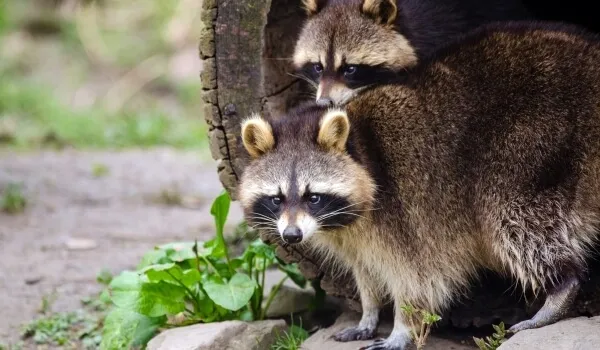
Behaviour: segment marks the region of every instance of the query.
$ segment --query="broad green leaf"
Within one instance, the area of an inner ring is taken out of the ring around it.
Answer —
[[[156,317],[171,314],[177,314],[185,309],[185,305],[184,300],[186,293],[184,288],[179,286],[162,281],[155,283],[143,283],[140,277],[137,273],[129,272],[124,272],[113,280],[110,285],[111,295],[111,299],[116,306],[124,309],[137,312],[150,317]]]
[[[248,309],[246,310],[245,310],[239,315],[239,319],[242,321],[244,321],[249,322],[254,321],[254,317],[252,311]]]
[[[298,268],[297,264],[280,264],[283,262],[279,261],[280,262],[279,267],[293,282],[301,288],[305,288],[307,281]]]
[[[142,282],[138,273],[130,271],[125,271],[113,279],[109,285],[109,290],[111,297],[111,299],[115,305],[128,309],[133,309],[139,296]]]
[[[215,311],[215,304],[208,296],[203,293],[197,293],[199,299],[195,302],[196,308],[195,306],[195,311],[201,318],[205,322],[214,322],[217,315]]]
[[[166,244],[159,247],[164,250],[165,250],[167,258],[173,262],[180,262],[191,259],[195,259],[197,257],[193,251],[193,247],[196,242],[175,242],[173,243]]]
[[[260,271],[266,270],[267,269],[274,264],[274,259],[271,259],[260,256],[256,256],[254,259],[254,264],[253,269]]]
[[[215,267],[219,273],[220,276],[226,279],[227,279],[231,278],[233,273],[235,273],[225,261],[218,261],[214,259],[208,258],[212,263],[213,267]],[[211,269],[211,274],[213,271],[211,267]]]
[[[155,335],[159,327],[167,321],[166,317],[150,318],[140,314],[119,308],[113,308],[108,314],[105,319],[102,335],[102,341],[100,345],[100,350],[127,350],[137,346],[143,346]]]
[[[254,293],[257,286],[254,280],[251,279],[248,275],[237,273],[225,284],[219,283],[213,280],[205,281],[204,288],[209,297],[217,304],[228,310],[237,311],[246,305],[249,301]]]
[[[179,285],[182,284],[189,288],[200,281],[200,274],[198,270],[194,269],[184,270],[179,266],[173,263],[167,264],[151,265],[142,270],[148,277],[149,281],[154,282],[163,281]]]
[[[157,247],[152,250],[145,253],[137,267],[138,271],[150,265],[158,264],[167,262],[166,251]]]
[[[235,258],[235,259],[230,260],[230,265],[233,270],[235,270],[242,266],[244,262],[245,261],[239,258]]]
[[[275,259],[276,255],[275,256],[275,251],[273,247],[266,244],[259,239],[254,240],[249,247],[249,249],[253,251],[256,255],[270,259]]]
[[[214,248],[221,248],[225,251],[225,255],[227,255],[227,249],[224,237],[224,226],[226,222],[229,211],[231,201],[229,195],[226,191],[222,191],[222,192],[214,201],[211,208],[211,214],[214,218],[216,229],[216,234],[218,242],[218,246]]]
[[[231,201],[229,195],[226,191],[222,191],[222,192],[214,201],[211,208],[211,214],[214,218],[217,232],[218,236],[222,236],[223,231],[228,215]]]
[[[137,302],[135,311],[150,317],[156,317],[166,315],[174,315],[185,310],[185,300],[186,292],[183,287],[178,286],[161,281],[157,283],[143,283],[140,293],[140,297]]]
[[[195,285],[201,281],[201,277],[200,272],[196,269],[192,269],[184,271],[182,280],[183,284],[187,286],[188,287]]]
[[[199,249],[199,254],[203,256],[209,256],[215,258],[221,258],[225,257],[225,250],[223,244],[220,243],[219,239],[215,238],[205,242],[203,245],[203,249]]]

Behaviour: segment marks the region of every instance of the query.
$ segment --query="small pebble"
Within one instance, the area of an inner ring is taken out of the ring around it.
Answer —
[[[72,250],[88,250],[93,249],[97,247],[97,243],[95,240],[83,238],[69,238],[65,243],[67,249]]]

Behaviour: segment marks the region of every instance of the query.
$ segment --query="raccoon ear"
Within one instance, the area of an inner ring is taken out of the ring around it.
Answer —
[[[270,124],[258,115],[254,115],[242,123],[241,132],[243,145],[252,158],[257,158],[272,150],[275,145],[275,139]]]
[[[326,150],[329,151],[345,151],[350,129],[350,123],[346,112],[341,110],[330,110],[322,119],[320,123],[320,127],[317,139],[318,144]]]
[[[328,0],[302,0],[303,8],[305,9],[306,13],[309,17],[316,14],[320,12],[326,4]]]
[[[396,0],[363,0],[361,11],[366,15],[374,19],[378,23],[384,25],[391,25],[395,20],[397,16],[397,9]]]

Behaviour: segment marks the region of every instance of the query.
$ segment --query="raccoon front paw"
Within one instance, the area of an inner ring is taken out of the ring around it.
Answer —
[[[393,342],[388,340],[390,339],[379,339],[365,347],[362,347],[358,350],[405,350],[406,346],[406,343],[402,342]]]
[[[358,340],[364,340],[373,339],[375,336],[376,330],[374,329],[363,327],[351,327],[343,330],[337,333],[333,337],[335,341],[342,342],[346,342]]]

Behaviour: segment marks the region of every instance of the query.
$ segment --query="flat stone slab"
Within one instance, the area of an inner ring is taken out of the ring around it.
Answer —
[[[356,350],[371,343],[373,341],[358,341],[343,343],[335,341],[331,337],[336,333],[347,327],[355,326],[361,318],[358,313],[348,311],[344,313],[336,320],[335,324],[328,328],[320,330],[307,339],[301,346],[301,350]],[[424,347],[428,350],[471,350],[476,349],[475,347],[458,343],[448,340],[429,336],[427,343]],[[390,333],[392,328],[392,324],[384,323],[379,326],[377,337],[387,337]]]
[[[544,350],[548,349],[557,350],[596,350],[600,349],[600,316],[590,318],[581,317],[564,320],[557,323],[536,329],[521,331],[513,336],[499,347],[499,350]]]
[[[249,322],[235,321],[228,321],[216,323],[198,324],[185,327],[169,329],[159,334],[148,343],[147,350],[238,350],[261,350],[268,349],[275,341],[278,334],[282,334],[287,327],[285,321],[281,320],[270,320],[266,321]]]

